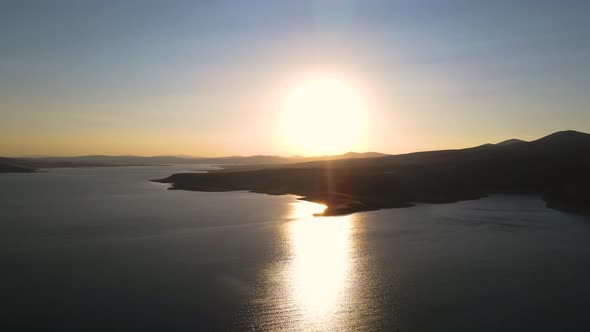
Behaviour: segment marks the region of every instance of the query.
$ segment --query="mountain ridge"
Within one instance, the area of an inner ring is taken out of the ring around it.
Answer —
[[[353,158],[372,158],[387,155],[375,152],[348,152],[344,154],[336,155],[305,157],[301,156],[286,157],[271,155],[236,156],[218,157],[151,156],[151,157],[128,155],[118,155],[114,156],[106,155],[86,155],[70,157],[39,157],[17,158],[8,158],[0,157],[0,172],[20,172],[19,168],[11,166],[19,165],[24,169],[28,169],[33,170],[41,168],[86,167],[140,166],[156,166],[176,164],[207,164],[230,165],[272,165],[285,164],[308,161],[325,160],[335,160]]]

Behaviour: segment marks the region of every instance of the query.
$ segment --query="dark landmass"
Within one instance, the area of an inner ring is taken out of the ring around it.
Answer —
[[[0,173],[23,173],[34,172],[36,168],[32,168],[22,163],[18,160],[10,158],[6,158],[0,157]]]
[[[409,207],[418,202],[435,203],[447,203],[479,198],[495,193],[541,194],[549,207],[577,213],[587,213],[590,209],[590,135],[573,131],[561,131],[531,142],[511,140],[496,144],[488,144],[472,148],[424,152],[368,158],[317,161],[267,167],[262,169],[244,170],[235,169],[200,174],[190,173],[175,174],[167,178],[155,181],[172,184],[171,189],[206,191],[230,191],[243,190],[274,195],[291,194],[300,195],[303,199],[328,205],[323,215],[338,215],[385,208]]]

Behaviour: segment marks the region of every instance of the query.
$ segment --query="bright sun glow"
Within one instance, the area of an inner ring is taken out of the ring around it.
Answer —
[[[288,148],[295,153],[309,155],[334,154],[342,153],[359,148],[365,124],[365,107],[362,99],[355,90],[343,82],[335,79],[324,78],[307,81],[295,88],[287,98],[282,115],[282,131]]]

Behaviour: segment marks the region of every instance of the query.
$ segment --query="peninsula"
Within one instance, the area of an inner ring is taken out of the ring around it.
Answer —
[[[228,169],[206,173],[182,173],[154,181],[171,184],[170,189],[202,191],[238,191],[243,190],[274,195],[292,194],[301,196],[305,200],[327,205],[324,215],[339,215],[386,208],[409,207],[416,203],[447,203],[480,198],[490,194],[499,193],[541,194],[548,207],[578,213],[587,213],[590,209],[590,134],[573,131],[561,131],[530,142],[512,140],[463,149],[422,152],[373,158],[365,158],[319,161],[270,166],[252,170]]]

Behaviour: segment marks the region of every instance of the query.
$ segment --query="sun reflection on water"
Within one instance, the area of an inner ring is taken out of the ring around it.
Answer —
[[[322,212],[326,207],[318,204],[302,201],[292,203],[290,216],[292,220],[287,226],[286,230],[290,255],[290,263],[287,268],[288,297],[298,306],[306,324],[321,325],[325,327],[332,326],[338,318],[338,313],[345,310],[346,297],[350,288],[351,262],[350,254],[351,246],[351,216],[331,217],[313,217],[314,213]]]

